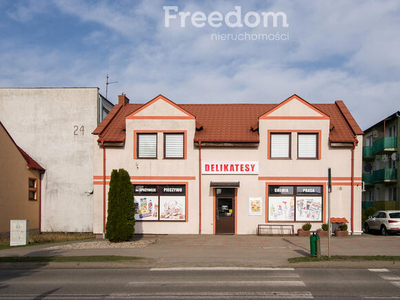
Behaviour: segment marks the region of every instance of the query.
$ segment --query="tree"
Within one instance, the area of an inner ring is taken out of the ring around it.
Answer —
[[[135,223],[134,214],[133,188],[130,179],[129,173],[123,169],[116,170],[114,169],[111,174],[108,197],[108,211],[106,229],[106,237],[112,242],[128,241],[134,236],[134,227]]]

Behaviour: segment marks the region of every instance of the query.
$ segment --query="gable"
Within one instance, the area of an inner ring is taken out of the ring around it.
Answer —
[[[260,119],[329,119],[329,117],[312,105],[303,99],[296,95],[293,95],[271,110],[260,117]]]
[[[162,95],[160,95],[155,98],[128,116],[127,115],[127,119],[194,119],[195,117]]]

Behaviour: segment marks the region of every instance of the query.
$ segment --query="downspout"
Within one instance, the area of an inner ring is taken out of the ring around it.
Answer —
[[[354,163],[355,165],[354,158],[354,154],[356,143],[355,141],[351,150],[351,231],[353,236],[354,234]]]
[[[201,190],[202,186],[201,175],[201,141],[199,141],[199,234],[201,234],[201,215],[202,217],[201,210],[201,197]]]
[[[106,150],[104,145],[104,141],[101,141],[101,143],[103,150],[103,239],[105,239],[105,233],[106,215]]]
[[[42,232],[41,229],[41,208],[42,196],[41,198],[42,194],[42,176],[44,173],[45,172],[41,171],[39,173],[39,234],[43,233]]]

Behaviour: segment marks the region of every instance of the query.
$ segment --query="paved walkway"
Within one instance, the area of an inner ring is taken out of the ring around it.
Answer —
[[[139,262],[125,263],[114,263],[118,265],[144,267],[282,267],[289,266],[287,259],[293,257],[308,256],[310,252],[309,238],[305,237],[289,236],[218,235],[161,235],[157,236],[144,236],[140,238],[152,242],[146,248],[78,249],[48,249],[55,244],[6,249],[0,251],[0,256],[80,256],[103,255],[136,256],[147,258]],[[361,235],[363,236],[331,237],[331,255],[400,255],[400,235],[389,236],[371,235]],[[322,254],[327,255],[328,237],[321,237]],[[390,264],[397,267],[392,261],[384,264]],[[348,263],[349,267],[353,263]]]

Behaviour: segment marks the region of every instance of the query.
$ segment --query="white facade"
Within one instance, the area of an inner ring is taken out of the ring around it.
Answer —
[[[0,88],[0,120],[4,124],[19,146],[25,150],[46,169],[42,182],[41,228],[42,232],[91,232],[93,228],[93,151],[92,144],[93,138],[91,134],[101,120],[102,112],[112,109],[112,104],[105,100],[99,93],[97,88]]]
[[[334,142],[329,139],[332,128],[331,119],[298,97],[293,96],[274,109],[257,118],[259,142],[246,145],[237,143],[201,143],[195,139],[197,130],[207,130],[207,124],[201,129],[194,116],[160,95],[148,103],[125,117],[125,140],[123,144],[101,143],[102,135],[95,136],[94,149],[94,233],[103,233],[106,218],[108,186],[112,169],[124,168],[128,171],[134,186],[185,186],[186,216],[179,222],[161,220],[137,221],[135,229],[137,233],[160,234],[215,234],[218,220],[218,188],[215,183],[234,186],[234,207],[227,213],[234,216],[234,234],[256,234],[258,224],[271,223],[294,225],[295,231],[307,221],[273,220],[270,214],[272,199],[268,189],[272,186],[313,187],[320,187],[320,193],[315,199],[320,202],[320,219],[312,222],[312,231],[320,228],[322,224],[328,222],[327,208],[328,176],[328,168],[332,168],[333,183],[331,213],[331,217],[343,217],[349,220],[349,230],[358,235],[362,232],[361,221],[361,178],[362,136],[349,135],[355,143]],[[290,147],[291,157],[287,159],[275,159],[270,157],[270,133],[290,133]],[[176,132],[184,133],[185,138],[184,155],[183,159],[165,159],[165,134]],[[318,156],[314,159],[299,159],[298,140],[301,133],[315,133],[318,137]],[[137,135],[142,134],[157,134],[157,158],[153,159],[138,158]],[[162,193],[149,199],[161,206]],[[261,206],[252,211],[252,202],[255,198]],[[291,199],[298,202],[303,199],[300,195],[291,195]],[[343,118],[344,127],[351,130]],[[236,165],[235,170],[231,171],[231,165]],[[159,208],[160,215],[163,208]]]

